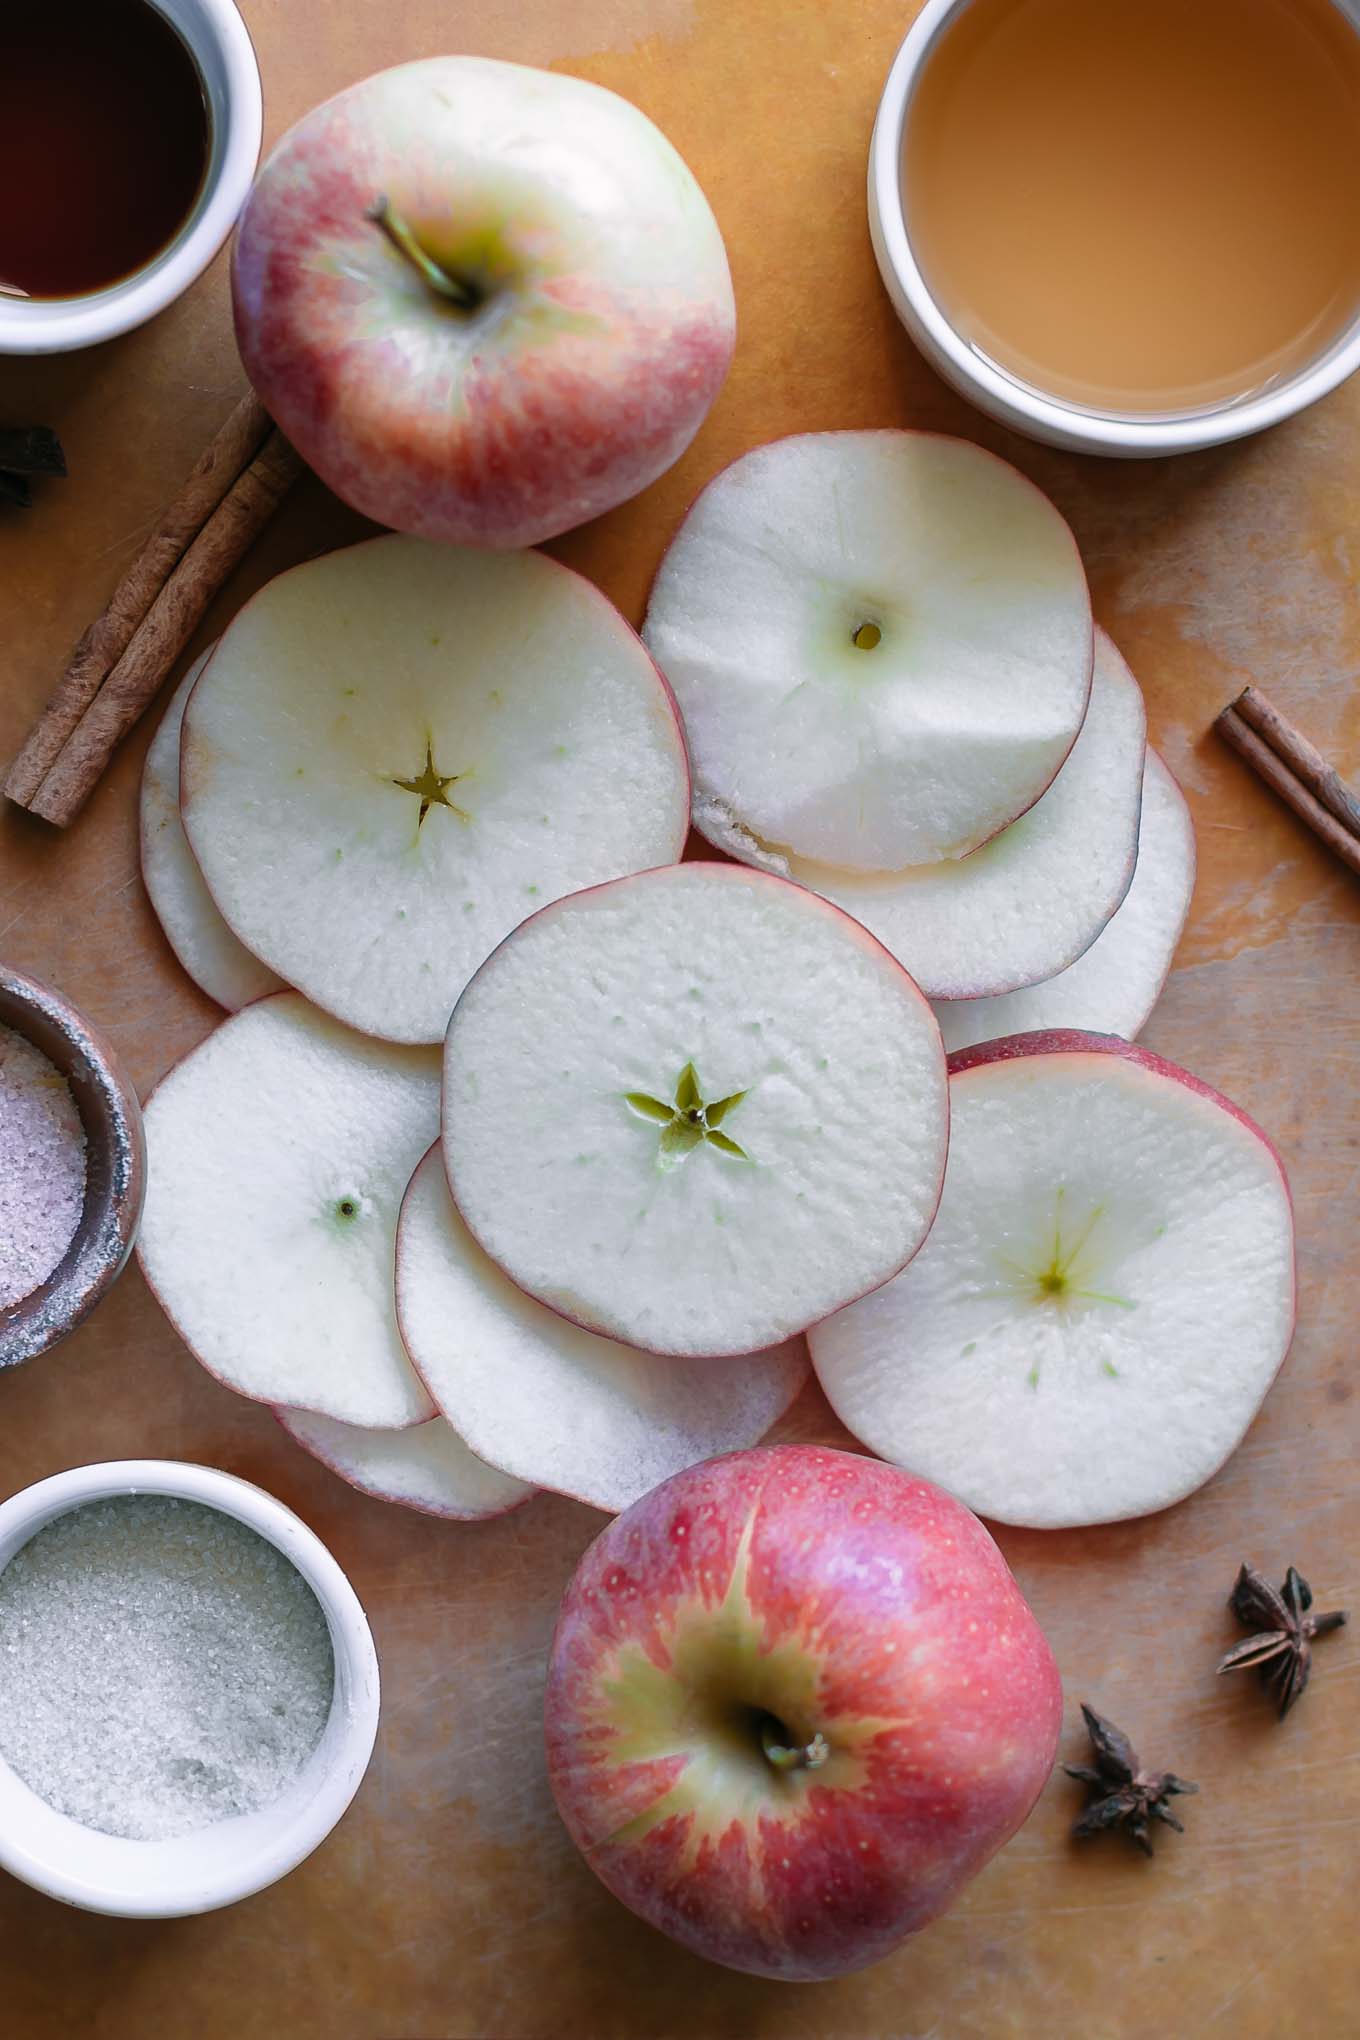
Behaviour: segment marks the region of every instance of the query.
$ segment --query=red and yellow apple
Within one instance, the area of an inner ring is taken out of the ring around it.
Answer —
[[[734,299],[722,237],[700,187],[667,138],[632,104],[586,81],[490,60],[452,56],[416,62],[374,75],[319,106],[289,130],[265,164],[242,218],[232,266],[236,329],[243,362],[262,399],[304,458],[352,507],[396,529],[450,542],[510,548],[536,543],[605,511],[645,487],[676,460],[693,438],[726,374],[734,343]]]
[[[738,1453],[681,1472],[616,1518],[588,1550],[565,1596],[552,1651],[545,1708],[549,1774],[562,1817],[593,1870],[624,1904],[698,1954],[736,1969],[788,1980],[825,1978],[871,1964],[942,1912],[1027,1816],[1052,1768],[1061,1718],[1061,1684],[1049,1647],[996,1546],[977,1518],[943,1491],[898,1469],[836,1450],[790,1445]]]

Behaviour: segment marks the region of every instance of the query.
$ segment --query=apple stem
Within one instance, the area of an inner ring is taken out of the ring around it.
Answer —
[[[483,294],[465,280],[448,274],[421,246],[406,220],[391,204],[386,196],[382,194],[369,209],[366,217],[379,227],[390,243],[416,270],[428,287],[443,299],[466,311],[476,311],[483,301]]]
[[[761,1724],[761,1740],[762,1752],[770,1763],[780,1771],[820,1768],[830,1755],[829,1745],[819,1731],[805,1747],[788,1746],[777,1739],[777,1724],[768,1716]]]

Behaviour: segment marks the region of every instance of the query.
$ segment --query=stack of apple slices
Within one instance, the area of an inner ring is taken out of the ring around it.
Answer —
[[[226,1022],[163,1081],[147,1105],[151,1186],[138,1250],[147,1280],[185,1341],[208,1371],[240,1394],[270,1404],[297,1443],[364,1492],[437,1515],[468,1520],[504,1513],[546,1486],[615,1512],[687,1464],[758,1441],[798,1394],[809,1371],[805,1341],[792,1337],[728,1374],[708,1363],[657,1358],[570,1326],[513,1286],[489,1261],[463,1227],[447,1190],[439,1148],[439,1054],[363,1038],[288,991],[259,1001]]]
[[[477,554],[390,535],[320,558],[275,579],[243,609],[171,706],[147,763],[142,812],[144,874],[174,949],[207,992],[232,1009],[286,983],[347,1024],[383,1040],[436,1044],[471,973],[527,913],[568,892],[679,857],[689,825],[688,759],[672,695],[636,635],[605,597],[579,576],[536,552]]]
[[[230,1012],[284,987],[277,974],[245,948],[218,911],[187,839],[180,808],[181,731],[186,704],[215,647],[211,647],[191,664],[170,701],[148,751],[141,786],[140,813],[141,868],[146,891],[170,945],[186,972],[210,998]]]
[[[561,893],[677,857],[689,824],[688,761],[671,694],[633,632],[589,583],[537,554],[473,556],[393,537],[318,561],[270,584],[186,676],[152,745],[142,785],[142,857],[147,889],[176,955],[207,994],[237,1015],[164,1082],[151,1105],[153,1194],[140,1248],[147,1275],[202,1364],[241,1393],[276,1405],[292,1436],[362,1490],[463,1519],[499,1512],[549,1483],[613,1510],[692,1459],[756,1441],[795,1396],[808,1370],[802,1339],[785,1341],[726,1384],[568,1329],[497,1276],[448,1208],[412,1196],[404,1228],[402,1307],[415,1345],[459,1418],[457,1431],[439,1413],[402,1344],[394,1285],[398,1217],[409,1178],[440,1129],[437,1043],[465,980],[525,914]],[[487,1446],[482,1460],[462,1443],[464,1430]],[[482,1381],[505,1389],[483,1409]]]
[[[680,700],[692,756],[695,825],[717,848],[747,864],[793,878],[851,912],[901,960],[937,1007],[950,1046],[1039,1025],[1087,1026],[1132,1037],[1151,1012],[1188,911],[1195,859],[1189,816],[1162,762],[1147,750],[1142,692],[1112,642],[1093,626],[1088,588],[1074,540],[1055,507],[1013,469],[965,441],[887,430],[803,435],[775,442],[739,459],[702,492],[668,551],[653,590],[643,634]]]
[[[273,1406],[298,1442],[366,1492],[463,1520],[503,1512],[543,1485],[616,1511],[694,1461],[754,1444],[795,1398],[807,1374],[806,1326],[903,1269],[931,1227],[943,1180],[948,1112],[943,1053],[930,1007],[901,967],[849,916],[788,881],[702,863],[669,866],[584,892],[533,915],[480,970],[455,1011],[441,1070],[434,1050],[361,1036],[290,990],[258,1000],[230,1018],[158,1086],[146,1109],[151,1181],[138,1251],[147,1278],[192,1351],[226,1385]]]
[[[232,1016],[160,1085],[147,1107],[151,1181],[139,1250],[146,1275],[194,1353],[225,1384],[272,1407],[295,1440],[362,1491],[456,1520],[495,1516],[545,1487],[616,1512],[693,1462],[755,1444],[795,1399],[812,1363],[845,1423],[873,1450],[941,1480],[986,1515],[1032,1525],[1090,1522],[1164,1506],[1207,1478],[1239,1440],[1284,1354],[1293,1320],[1292,1221],[1280,1163],[1258,1128],[1199,1081],[1128,1046],[1158,994],[1187,910],[1195,853],[1184,801],[1147,743],[1141,690],[1092,617],[1079,557],[1058,512],[1009,468],[961,442],[888,431],[785,440],[737,463],[698,500],[661,570],[646,624],[654,659],[597,590],[538,554],[475,555],[385,537],[284,574],[247,606],[174,700],[147,762],[142,815],[146,882],[178,956]],[[692,806],[695,820],[728,856],[677,863]]]

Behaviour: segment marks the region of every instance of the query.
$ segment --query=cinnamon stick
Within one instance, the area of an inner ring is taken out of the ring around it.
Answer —
[[[164,587],[175,566],[263,444],[272,422],[253,391],[244,396],[206,449],[138,555],[123,576],[105,608],[77,643],[62,680],[11,766],[3,786],[6,796],[21,806],[30,806],[62,749]]]
[[[54,825],[65,827],[81,809],[106,767],[114,749],[150,705],[217,593],[280,504],[301,471],[303,463],[280,433],[272,431],[250,466],[245,469],[184,554],[130,638],[120,659],[84,712],[36,792],[24,804]]]
[[[1355,836],[1360,839],[1360,798],[1327,759],[1304,735],[1293,727],[1259,689],[1248,687],[1232,705],[1238,714],[1291,768],[1310,792]]]
[[[1360,834],[1355,834],[1328,808],[1294,768],[1244,718],[1236,704],[1224,710],[1214,724],[1220,734],[1350,870],[1360,876]]]

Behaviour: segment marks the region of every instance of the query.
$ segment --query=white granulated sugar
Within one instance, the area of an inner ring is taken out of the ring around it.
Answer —
[[[0,1310],[22,1299],[48,1278],[66,1253],[80,1220],[86,1185],[86,1145],[83,1127],[69,1085],[46,1056],[13,1029],[0,1024]]]
[[[0,1754],[40,1798],[86,1826],[121,1837],[161,1841],[267,1806],[285,1791],[318,1744],[329,1713],[335,1681],[327,1622],[313,1592],[292,1563],[257,1533],[210,1507],[165,1497],[129,1496],[85,1505],[53,1521],[12,1557],[0,1576]]]

